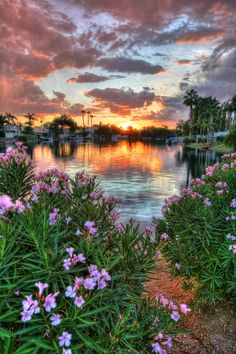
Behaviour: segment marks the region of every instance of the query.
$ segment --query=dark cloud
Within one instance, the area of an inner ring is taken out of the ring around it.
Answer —
[[[108,71],[115,72],[131,73],[152,74],[156,74],[165,71],[163,67],[159,65],[154,65],[144,60],[140,60],[136,59],[120,57],[116,57],[114,58],[103,58],[99,59],[96,63],[96,65],[105,69]]]
[[[109,108],[112,113],[117,113],[120,115],[125,114],[129,114],[131,109],[144,107],[142,106],[146,105],[150,105],[155,99],[155,93],[148,89],[144,89],[140,92],[136,92],[129,88],[123,88],[119,89],[115,88],[108,88],[104,89],[94,89],[87,92],[86,96],[94,98],[94,103],[102,109]]]
[[[125,76],[119,75],[110,75],[108,76],[95,74],[93,73],[86,72],[82,74],[80,74],[76,77],[73,77],[67,80],[67,82],[72,83],[92,83],[103,82],[108,80],[115,79],[125,78]]]

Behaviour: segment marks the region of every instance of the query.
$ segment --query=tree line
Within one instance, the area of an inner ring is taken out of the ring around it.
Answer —
[[[215,97],[209,96],[205,97],[201,97],[195,89],[188,89],[185,93],[183,100],[183,104],[190,108],[189,116],[189,120],[182,120],[177,123],[176,129],[179,135],[189,136],[198,135],[205,135],[209,136],[215,132],[224,131],[229,131],[236,122],[236,94],[230,99],[222,103]]]

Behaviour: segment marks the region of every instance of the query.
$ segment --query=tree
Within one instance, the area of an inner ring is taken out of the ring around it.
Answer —
[[[192,123],[193,117],[193,108],[197,103],[198,98],[198,94],[196,90],[192,89],[188,89],[185,93],[184,97],[183,98],[183,104],[190,107],[189,120],[190,118],[190,135],[192,134],[193,122]]]
[[[83,109],[81,112],[82,115],[83,127],[85,127],[84,117],[86,113],[85,109],[84,111]]]
[[[3,138],[5,135],[5,126],[10,125],[15,125],[16,118],[17,117],[12,114],[8,112],[5,112],[5,114],[0,114],[0,134]]]
[[[60,134],[62,134],[65,128],[69,128],[70,133],[74,133],[78,127],[77,126],[76,122],[69,116],[71,115],[62,114],[61,116],[54,118],[54,119],[50,124],[49,122],[48,129],[54,134],[52,135],[57,136]]]
[[[24,117],[28,120],[27,125],[31,127],[33,126],[34,121],[38,120],[37,119],[35,116],[35,113],[27,113]]]

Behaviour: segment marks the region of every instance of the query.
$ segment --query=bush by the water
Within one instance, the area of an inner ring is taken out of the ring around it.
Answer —
[[[229,133],[225,138],[225,143],[234,148],[235,150],[236,148],[236,127],[233,127],[229,132]]]
[[[190,311],[185,304],[177,306],[160,295],[155,299],[150,299],[145,285],[156,271],[156,242],[150,237],[148,229],[143,235],[133,223],[122,225],[118,222],[115,207],[116,201],[113,197],[105,196],[95,179],[84,172],[77,173],[73,180],[66,173],[53,169],[35,174],[33,165],[26,157],[24,144],[18,142],[16,151],[10,147],[5,154],[0,154],[0,317],[0,353],[31,353],[149,353],[153,352],[165,354],[171,346],[171,334],[175,333],[175,324],[180,314]],[[229,261],[225,266],[232,267]]]
[[[161,249],[165,257],[169,260],[175,275],[177,274],[183,276],[188,283],[188,280],[197,287],[197,300],[201,303],[216,304],[217,302],[236,301],[236,153],[228,155],[224,155],[221,163],[216,163],[215,165],[207,167],[205,175],[192,181],[192,188],[182,190],[181,195],[172,197],[167,200],[163,208],[164,220],[158,222],[157,238],[161,240]]]

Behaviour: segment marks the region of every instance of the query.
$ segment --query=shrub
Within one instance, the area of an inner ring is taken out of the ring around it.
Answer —
[[[137,226],[132,222],[126,225],[119,225],[115,208],[116,198],[105,196],[96,179],[83,172],[79,173],[72,180],[66,173],[53,169],[35,175],[32,164],[27,161],[21,144],[18,151],[8,150],[6,155],[1,155],[0,194],[0,233],[0,353],[7,353],[89,353],[166,353],[165,349],[171,346],[170,335],[175,332],[175,323],[179,317],[179,313],[186,313],[189,309],[183,304],[178,307],[160,295],[155,299],[150,299],[145,283],[156,273],[156,244],[150,235],[150,231],[140,234]],[[21,188],[14,187],[18,182]]]
[[[231,146],[235,149],[236,149],[236,126],[234,126],[230,131],[228,135],[225,138],[225,143]]]
[[[163,208],[163,212],[165,219],[159,222],[156,238],[160,241],[162,251],[165,256],[170,262],[173,272],[182,276],[188,281],[194,280],[197,285],[197,302],[214,304],[220,301],[236,300],[236,203],[236,154],[223,155],[223,161],[207,168],[205,175],[192,181],[192,188],[182,190],[181,195],[172,197],[166,201]]]

